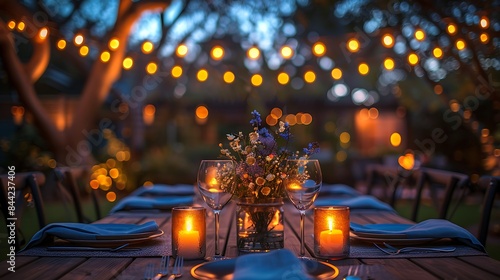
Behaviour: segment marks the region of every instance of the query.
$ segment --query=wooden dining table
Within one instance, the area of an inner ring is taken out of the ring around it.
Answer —
[[[8,270],[9,264],[5,262],[0,263],[0,279],[143,279],[147,265],[152,263],[158,266],[162,255],[171,253],[171,212],[154,210],[147,211],[122,211],[110,214],[95,223],[126,223],[141,224],[151,220],[156,221],[165,234],[157,238],[130,245],[138,250],[129,252],[123,251],[99,253],[95,252],[59,252],[49,251],[44,248],[29,249],[16,255],[15,262],[15,273]],[[329,263],[338,268],[340,274],[334,279],[342,279],[348,274],[356,273],[364,279],[500,279],[500,261],[490,258],[486,253],[462,247],[464,253],[431,253],[388,255],[381,252],[372,244],[358,240],[352,239],[350,256],[339,260],[320,259],[320,261]],[[235,203],[231,202],[222,210],[220,220],[220,246],[222,254],[229,258],[236,258],[239,254],[236,246]],[[415,223],[391,211],[372,209],[350,209],[350,220],[359,224],[382,223],[395,223],[410,224]],[[285,247],[298,256],[300,246],[299,212],[287,201],[284,206],[285,218]],[[312,210],[307,210],[305,233],[306,256],[313,258],[313,223]],[[207,236],[207,256],[214,254],[214,216],[209,208],[207,208]],[[196,279],[191,274],[191,268],[207,261],[202,259],[199,260],[188,260],[184,263],[182,279]],[[198,198],[194,200],[194,206],[207,206]]]

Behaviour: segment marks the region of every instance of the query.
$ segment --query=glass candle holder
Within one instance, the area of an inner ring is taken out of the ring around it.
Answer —
[[[206,224],[205,219],[206,213],[206,209],[202,207],[174,207],[172,210],[172,222],[171,226],[172,232],[172,253],[174,257],[178,256],[183,256],[185,260],[201,259],[205,257],[206,251]]]
[[[345,258],[349,255],[350,247],[350,240],[349,236],[350,224],[350,211],[348,206],[326,206],[324,207],[316,207],[314,210],[314,252],[316,256],[331,259],[340,259]]]

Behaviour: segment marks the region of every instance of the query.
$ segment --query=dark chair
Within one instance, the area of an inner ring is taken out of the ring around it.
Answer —
[[[491,214],[494,204],[495,199],[499,191],[500,187],[500,177],[496,176],[481,176],[478,182],[478,185],[481,190],[485,192],[484,198],[482,204],[480,221],[478,234],[477,236],[480,242],[484,245],[486,245],[490,221]]]
[[[366,178],[366,195],[373,195],[374,188],[381,188],[383,193],[382,192],[383,199],[389,203],[393,207],[394,207],[396,199],[399,186],[402,178],[400,174],[400,168],[396,166],[390,166],[379,164],[371,164],[366,167],[367,180]]]
[[[93,203],[95,214],[97,219],[101,219],[101,213],[99,203],[95,191],[89,188],[90,176],[90,168],[86,166],[80,166],[76,167],[59,167],[54,170],[60,188],[65,188],[70,193],[74,206],[78,222],[85,223],[89,223],[93,221],[84,215],[81,196],[81,191],[87,191]]]
[[[469,188],[469,176],[465,174],[445,170],[441,170],[430,168],[420,168],[412,175],[417,177],[415,189],[416,190],[411,217],[412,221],[417,221],[420,206],[422,198],[422,194],[425,188],[429,189],[433,203],[438,209],[438,218],[443,219],[449,219],[448,212],[453,200],[456,189],[461,189],[462,193],[457,202],[456,207],[461,202]],[[438,193],[440,191],[444,192],[441,199]],[[453,213],[456,208],[451,212]]]
[[[26,206],[35,206],[39,229],[43,228],[46,224],[43,201],[39,186],[45,184],[45,175],[40,172],[22,172],[16,173],[12,172],[9,174],[4,174],[0,175],[0,202],[5,221],[7,225],[7,232],[8,238],[14,238],[16,251],[19,251],[26,241],[21,229],[23,214]],[[14,234],[12,231],[11,224],[15,224],[14,229]]]

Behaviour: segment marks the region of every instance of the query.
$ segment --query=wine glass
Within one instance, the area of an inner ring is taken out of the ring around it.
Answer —
[[[197,184],[203,199],[208,206],[212,208],[215,218],[215,252],[213,257],[206,259],[211,260],[219,260],[225,258],[221,256],[219,249],[219,215],[224,206],[229,202],[232,197],[232,193],[231,192],[234,184],[235,172],[235,166],[233,161],[229,160],[202,160],[199,167],[197,177]]]
[[[305,253],[304,238],[304,229],[305,211],[311,207],[315,200],[318,194],[322,184],[322,175],[319,161],[314,159],[295,159],[293,160],[287,160],[287,175],[284,180],[284,184],[287,195],[290,200],[300,213],[300,242],[301,244],[299,257],[304,258]]]

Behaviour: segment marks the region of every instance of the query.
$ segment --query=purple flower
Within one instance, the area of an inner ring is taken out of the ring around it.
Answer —
[[[308,147],[303,149],[304,153],[308,156],[311,156],[312,154],[319,153],[320,149],[319,148],[319,144],[316,142],[312,142],[308,144]]]
[[[251,113],[253,117],[250,121],[250,124],[254,127],[260,127],[262,122],[261,116],[259,112],[255,110]]]

